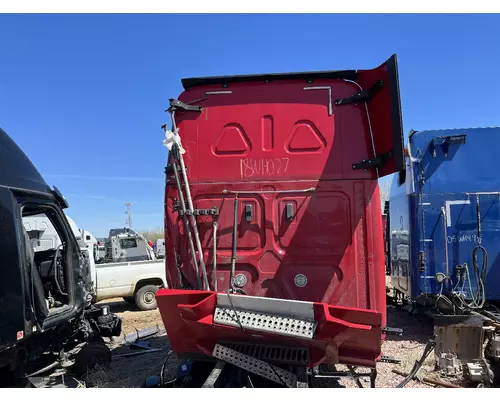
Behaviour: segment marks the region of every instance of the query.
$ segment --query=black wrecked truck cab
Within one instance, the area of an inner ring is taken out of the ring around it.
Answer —
[[[46,352],[53,353],[70,350],[79,344],[87,342],[103,342],[93,339],[98,336],[119,336],[121,331],[121,321],[117,316],[92,305],[90,263],[82,252],[63,211],[69,205],[57,188],[50,188],[30,160],[4,130],[0,129],[0,311],[0,379],[5,371],[16,371],[22,374],[30,370],[30,363]],[[57,248],[35,252],[33,245],[39,238],[33,236],[33,231],[24,229],[23,217],[36,216],[46,216],[56,229],[60,242]]]

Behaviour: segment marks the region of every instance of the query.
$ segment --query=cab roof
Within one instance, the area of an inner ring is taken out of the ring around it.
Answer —
[[[0,128],[0,186],[16,189],[40,192],[46,194],[53,195],[51,189],[31,161],[21,149],[4,130]]]

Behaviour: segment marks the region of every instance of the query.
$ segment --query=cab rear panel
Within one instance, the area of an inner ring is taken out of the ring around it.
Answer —
[[[306,301],[375,312],[381,325],[385,325],[385,266],[380,199],[377,178],[399,169],[403,163],[401,119],[395,57],[375,70],[301,74],[189,79],[183,82],[186,89],[178,99],[184,103],[201,106],[201,112],[176,112],[175,118],[185,152],[184,159],[195,209],[218,208],[216,244],[216,276],[213,272],[214,220],[208,216],[197,216],[198,225],[210,287],[222,291],[229,289],[235,198],[238,203],[237,255],[235,273],[242,288],[248,295]],[[167,274],[170,288],[180,288],[180,275],[195,287],[196,278],[183,222],[178,213],[179,192],[173,175],[167,175],[165,210],[166,216]],[[374,90],[369,102],[354,103],[365,88]],[[375,353],[380,351],[380,340],[370,343]]]

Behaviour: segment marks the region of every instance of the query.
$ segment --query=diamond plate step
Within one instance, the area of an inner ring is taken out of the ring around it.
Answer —
[[[254,374],[275,382],[279,384],[284,384],[291,388],[297,388],[297,376],[290,372],[281,368],[272,366],[271,364],[265,362],[246,355],[233,350],[219,344],[216,345],[213,352],[213,356],[218,359],[229,363]]]
[[[223,325],[235,326],[237,327],[241,325],[244,329],[275,333],[287,336],[312,339],[317,325],[315,321],[304,320],[261,313],[249,311],[235,310],[231,308],[223,307],[216,307],[214,318],[214,322]]]
[[[282,346],[233,342],[221,342],[220,344],[223,346],[244,354],[270,363],[277,363],[301,365],[308,365],[310,360],[309,351],[307,348],[293,348]]]

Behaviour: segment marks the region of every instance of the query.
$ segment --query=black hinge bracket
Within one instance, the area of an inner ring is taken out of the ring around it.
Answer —
[[[172,174],[174,171],[173,165],[172,164],[168,164],[165,168],[165,174],[168,175]]]
[[[191,216],[189,215],[200,216],[210,216],[214,217],[219,215],[219,211],[216,206],[211,209],[195,209],[191,212],[190,210],[186,210],[186,215]],[[182,210],[179,210],[179,215],[183,217],[184,213]]]
[[[186,212],[184,213],[181,206],[181,202],[180,201],[176,201],[173,206],[173,210],[174,212],[178,212],[181,218],[184,214],[188,216],[194,215],[195,216],[212,216],[214,217],[219,215],[219,209],[215,206],[210,209],[195,209],[191,212],[188,208],[187,210],[187,203],[186,206]]]
[[[354,104],[364,103],[368,102],[377,94],[378,94],[383,87],[383,81],[379,80],[370,88],[365,90],[361,90],[361,91],[349,97],[344,98],[335,100],[335,105],[339,106],[343,105]]]
[[[167,164],[164,171],[166,175],[170,175],[174,173],[174,169],[173,164]],[[185,167],[186,173],[188,172],[188,167]],[[175,147],[175,145],[173,149],[174,151]]]
[[[182,209],[181,204],[182,203],[178,200],[174,200],[173,207],[173,211],[176,212]],[[187,202],[186,201],[185,204],[186,210],[188,206]]]
[[[381,329],[382,333],[385,333],[389,335],[393,335],[402,336],[403,332],[403,329],[399,328],[386,327],[382,327]]]
[[[386,200],[384,203],[384,214],[388,215],[390,210],[390,205],[389,200]]]
[[[366,169],[372,167],[377,167],[381,166],[390,159],[393,158],[393,151],[391,150],[379,156],[377,156],[371,159],[361,161],[361,162],[353,164],[352,166],[353,170],[364,169]]]
[[[444,156],[447,157],[448,155],[450,145],[461,145],[466,143],[466,134],[461,135],[451,136],[439,136],[434,138],[431,142],[429,146],[431,150],[434,158],[436,155],[436,147],[441,146]]]
[[[382,356],[379,361],[379,362],[384,363],[400,364],[401,362],[401,360],[391,356]]]
[[[191,112],[201,112],[203,107],[199,106],[189,105],[182,102],[176,99],[170,99],[169,101],[170,107],[165,111],[169,112],[173,112],[179,110]]]

